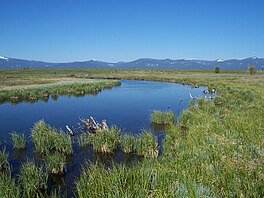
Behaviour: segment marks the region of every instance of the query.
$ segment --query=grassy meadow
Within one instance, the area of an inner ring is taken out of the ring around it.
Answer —
[[[198,105],[191,104],[189,109],[184,111],[165,132],[165,139],[162,145],[163,149],[162,155],[157,157],[157,146],[155,138],[147,133],[135,138],[128,135],[122,137],[118,133],[106,134],[102,133],[99,137],[85,136],[78,138],[79,147],[84,147],[92,144],[96,150],[104,152],[111,152],[119,146],[127,153],[135,152],[147,157],[130,167],[114,164],[110,170],[99,164],[88,165],[84,163],[81,177],[76,179],[76,196],[81,198],[92,197],[257,197],[264,197],[264,73],[259,72],[251,76],[248,71],[221,71],[218,75],[212,71],[121,70],[82,69],[78,70],[51,69],[53,70],[0,70],[1,89],[15,89],[12,87],[39,85],[61,82],[62,79],[78,79],[82,80],[87,78],[148,80],[183,83],[189,85],[204,85],[217,90],[217,96],[212,100],[199,99]],[[34,193],[37,197],[46,187],[47,173],[57,173],[63,171],[65,164],[65,158],[59,154],[72,154],[72,148],[68,139],[60,132],[43,122],[35,123],[32,131],[32,138],[37,151],[45,155],[52,153],[46,160],[50,165],[47,171],[42,167],[38,167],[32,162],[25,163],[21,168],[19,181],[24,197],[30,197]],[[16,197],[19,191],[17,185],[8,173],[9,167],[8,154],[4,149],[0,154],[1,161],[0,167],[1,187],[6,180],[10,187],[0,190],[0,197],[7,197],[12,194]],[[108,137],[113,145],[102,138]],[[53,142],[57,137],[59,145]],[[50,143],[42,143],[46,140]],[[44,149],[43,144],[48,145]],[[26,187],[29,185],[35,188]],[[26,181],[31,178],[30,182]]]

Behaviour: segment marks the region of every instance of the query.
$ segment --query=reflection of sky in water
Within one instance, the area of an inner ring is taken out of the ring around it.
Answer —
[[[76,126],[79,121],[79,117],[85,117],[93,116],[99,121],[106,119],[109,125],[114,124],[126,131],[126,132],[139,133],[142,128],[150,128],[149,118],[152,111],[155,110],[167,110],[174,111],[178,117],[181,111],[187,108],[190,100],[189,92],[195,97],[204,97],[202,91],[207,88],[199,88],[195,89],[188,86],[184,86],[179,84],[142,81],[122,81],[122,85],[111,90],[106,90],[95,96],[89,95],[82,97],[66,97],[68,96],[59,97],[57,101],[50,99],[47,103],[43,102],[38,102],[33,104],[27,103],[21,103],[15,106],[7,103],[0,106],[0,120],[1,126],[0,137],[7,137],[9,133],[13,130],[20,132],[29,132],[34,122],[43,119],[55,127],[65,129],[65,125]]]

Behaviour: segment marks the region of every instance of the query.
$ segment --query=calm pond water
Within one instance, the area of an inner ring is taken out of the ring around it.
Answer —
[[[117,125],[123,132],[128,133],[139,134],[143,128],[147,129],[151,128],[150,120],[150,115],[153,110],[169,110],[175,112],[177,117],[184,109],[188,108],[190,100],[189,92],[196,97],[204,97],[203,90],[208,89],[204,87],[193,88],[179,84],[143,81],[129,81],[123,80],[120,87],[115,87],[109,90],[105,90],[97,95],[88,95],[81,97],[76,97],[60,96],[57,101],[50,99],[46,102],[41,101],[34,103],[22,103],[15,105],[8,103],[0,105],[0,126],[1,124],[0,136],[2,143],[5,138],[7,147],[10,152],[10,159],[13,169],[13,175],[19,174],[19,169],[22,162],[26,161],[26,159],[38,158],[33,148],[32,143],[27,143],[27,150],[23,152],[13,151],[9,141],[10,133],[14,130],[21,133],[23,132],[29,135],[30,129],[36,121],[43,119],[52,126],[65,130],[66,125],[76,127],[80,117],[86,118],[90,116],[95,117],[99,122],[105,118],[109,125]],[[70,198],[72,194],[72,187],[74,187],[74,182],[80,173],[81,164],[85,161],[100,161],[106,164],[112,162],[129,164],[134,161],[138,160],[136,156],[128,156],[123,154],[119,149],[116,154],[112,156],[102,156],[93,152],[92,148],[86,148],[86,150],[80,150],[76,144],[74,144],[74,153],[67,166],[67,172],[66,176],[57,178],[50,178],[51,190],[59,190]],[[160,145],[164,135],[165,134],[160,131],[153,132],[158,138]]]
[[[106,119],[109,125],[114,124],[121,128],[126,132],[136,133],[140,133],[142,128],[149,128],[150,124],[149,120],[151,112],[154,110],[169,110],[175,112],[177,117],[178,117],[181,112],[188,107],[190,99],[189,92],[194,96],[202,97],[206,96],[202,92],[206,87],[193,88],[179,84],[143,81],[121,81],[122,83],[120,87],[115,87],[110,90],[105,90],[97,95],[87,95],[82,97],[66,96],[60,96],[56,101],[51,99],[47,102],[40,101],[35,103],[21,103],[14,105],[7,103],[0,105],[0,121],[1,127],[0,134],[0,138],[7,138],[12,130],[19,132],[29,133],[31,128],[36,121],[43,119],[52,126],[65,130],[65,125],[76,127],[80,117],[86,118],[90,116],[94,117],[99,121]]]

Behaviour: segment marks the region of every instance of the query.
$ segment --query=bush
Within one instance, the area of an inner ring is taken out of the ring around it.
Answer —
[[[251,65],[251,66],[248,67],[250,74],[252,75],[256,73],[256,67]]]
[[[218,67],[215,68],[215,73],[220,73],[220,68]]]

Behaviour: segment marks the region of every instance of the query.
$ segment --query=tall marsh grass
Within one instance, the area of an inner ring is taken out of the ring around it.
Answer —
[[[10,164],[8,160],[9,156],[9,154],[6,150],[6,148],[4,148],[4,149],[0,151],[0,172],[6,172],[10,171]]]
[[[239,84],[232,84],[232,88],[230,85],[216,87],[218,91],[218,96],[212,100],[199,100],[197,106],[193,106],[182,113],[179,119],[179,123],[173,125],[167,130],[163,146],[163,154],[158,159],[152,158],[146,158],[139,163],[131,167],[126,167],[123,165],[115,166],[110,170],[95,165],[83,170],[81,177],[77,182],[77,191],[79,197],[168,197],[264,197],[263,178],[263,142],[264,136],[263,132],[264,124],[263,120],[264,114],[264,90],[258,87],[250,87]],[[137,137],[139,139],[135,144],[135,150],[138,154],[147,156],[151,153],[146,148],[154,148],[156,151],[157,145],[150,134]],[[141,145],[149,145],[144,147]]]
[[[176,172],[173,172],[171,168],[163,170],[161,164],[155,160],[146,159],[141,163],[128,169],[125,165],[114,166],[110,171],[101,166],[95,165],[85,166],[80,177],[76,184],[77,192],[79,198],[93,197],[97,198],[98,197],[211,197],[215,197],[211,189],[206,186],[197,183],[193,181],[189,183],[180,179]]]
[[[20,189],[18,185],[16,185],[15,179],[13,179],[11,178],[11,174],[5,173],[4,173],[0,171],[0,197],[3,198],[20,198]]]
[[[31,161],[28,161],[21,165],[21,167],[19,177],[19,181],[22,187],[22,193],[23,197],[29,197],[27,198],[34,197],[45,197],[46,194],[48,177],[47,173],[43,167],[38,167],[35,163]]]
[[[80,147],[84,147],[89,146],[93,144],[93,138],[92,136],[97,134],[84,133],[80,135],[77,137],[77,142],[79,146]]]

